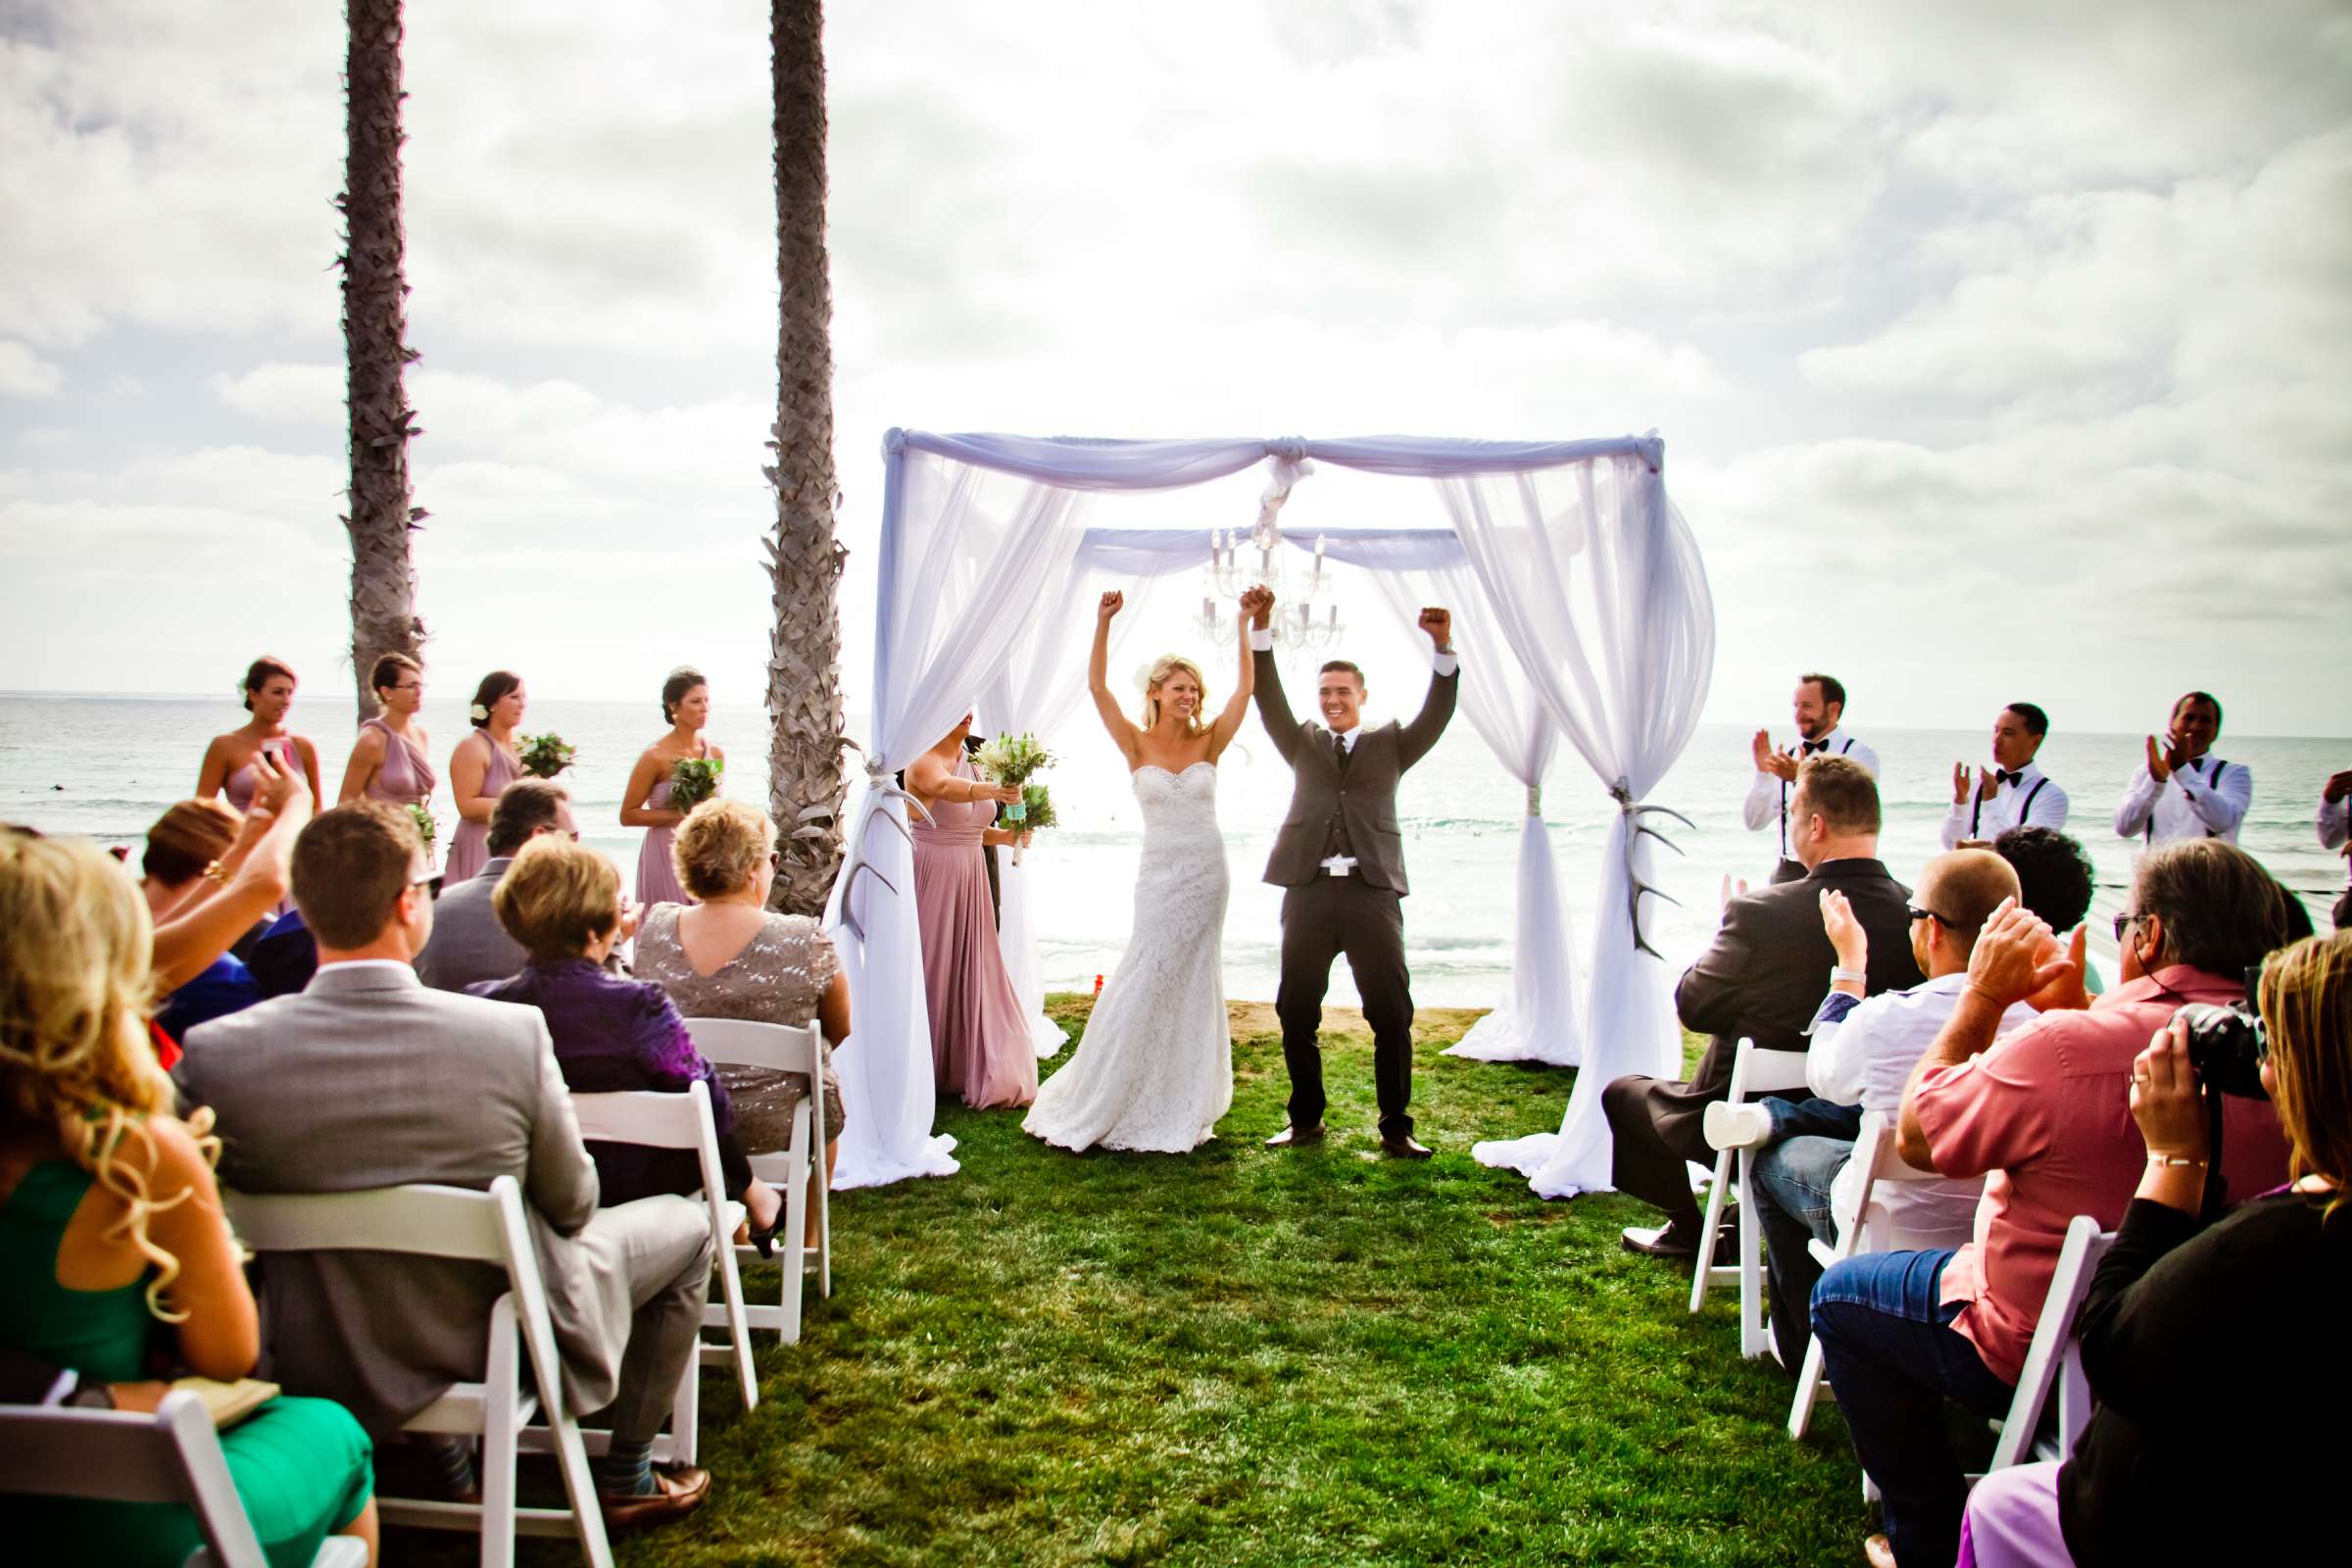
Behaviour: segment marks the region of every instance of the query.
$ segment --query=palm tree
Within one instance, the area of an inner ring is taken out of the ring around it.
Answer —
[[[776,495],[776,522],[766,544],[774,612],[766,705],[771,721],[770,810],[782,833],[783,859],[770,900],[781,911],[819,914],[841,859],[843,714],[839,681],[840,639],[835,594],[847,553],[834,537],[834,514],[840,500],[832,453],[830,290],[825,229],[827,125],[820,0],[771,0],[774,156],[780,295],[777,416],[768,445],[776,457],[763,470]]]
[[[407,460],[408,437],[417,433],[403,386],[405,366],[417,357],[405,343],[405,242],[401,192],[403,0],[347,0],[347,186],[336,202],[346,220],[346,249],[340,258],[347,355],[350,463],[349,514],[343,517],[352,543],[352,658],[361,719],[376,712],[368,679],[373,662],[385,652],[418,655],[427,634],[415,610],[416,584],[408,535],[427,513],[413,506]]]

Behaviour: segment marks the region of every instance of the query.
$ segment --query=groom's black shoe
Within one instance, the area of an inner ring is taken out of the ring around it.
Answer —
[[[1325,1136],[1325,1126],[1318,1122],[1308,1127],[1287,1126],[1283,1131],[1266,1140],[1266,1146],[1272,1148],[1287,1148],[1320,1142]]]
[[[1385,1154],[1392,1157],[1418,1159],[1425,1159],[1432,1156],[1433,1151],[1412,1138],[1409,1134],[1383,1135],[1381,1145]]]

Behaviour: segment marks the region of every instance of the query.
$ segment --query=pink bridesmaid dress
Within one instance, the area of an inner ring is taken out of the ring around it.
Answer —
[[[996,803],[932,802],[932,823],[913,822],[915,900],[920,929],[935,1079],[938,1089],[975,1107],[1027,1105],[1038,1090],[1037,1058],[1022,1009],[1004,965],[989,895],[981,832],[995,819]],[[975,777],[969,762],[957,762],[956,777]]]
[[[241,813],[249,811],[258,793],[259,782],[250,758],[247,762],[226,776],[222,782],[222,794],[228,804]],[[292,736],[265,740],[256,750],[256,755],[269,754],[281,769],[304,781],[306,791],[309,786],[301,756]],[[290,895],[276,906],[275,912],[280,915],[291,912],[295,906]]]
[[[640,907],[649,908],[659,904],[688,905],[695,903],[680,883],[673,863],[672,849],[676,833],[676,825],[662,825],[647,829],[641,848],[636,873],[635,898]],[[654,789],[642,805],[647,809],[667,809],[671,793],[671,780],[666,774],[658,779]]]
[[[453,832],[443,874],[444,887],[468,879],[479,872],[488,859],[486,846],[488,822],[461,819]],[[494,797],[522,775],[519,761],[511,751],[492,742],[490,746],[491,756],[481,789],[482,794]]]
[[[398,806],[430,808],[430,798],[437,785],[437,775],[422,750],[412,740],[392,730],[380,717],[363,721],[362,731],[372,728],[382,733],[386,749],[382,763],[364,789],[364,798]]]

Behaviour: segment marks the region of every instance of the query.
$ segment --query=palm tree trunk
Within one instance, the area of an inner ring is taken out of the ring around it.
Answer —
[[[819,914],[842,858],[841,832],[843,725],[836,593],[847,553],[834,537],[834,514],[840,500],[833,461],[831,305],[825,228],[827,125],[820,0],[771,0],[771,34],[780,298],[777,416],[769,443],[775,462],[763,470],[777,497],[774,535],[766,540],[774,612],[766,705],[771,721],[770,812],[778,826],[783,858],[770,900],[779,910]]]
[[[348,369],[350,514],[343,517],[352,543],[352,656],[360,718],[376,714],[368,677],[376,658],[392,651],[419,657],[426,631],[415,609],[416,587],[409,534],[426,512],[412,505],[406,441],[417,432],[403,385],[405,366],[417,356],[405,345],[405,243],[401,192],[403,0],[347,0],[347,186],[337,203],[346,218],[346,250],[340,259]]]

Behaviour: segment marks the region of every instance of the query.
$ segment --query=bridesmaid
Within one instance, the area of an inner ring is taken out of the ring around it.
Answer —
[[[223,795],[240,813],[251,808],[259,783],[252,765],[255,755],[269,751],[283,769],[305,779],[315,802],[320,799],[317,749],[309,739],[291,733],[285,722],[298,683],[290,666],[268,655],[253,662],[243,678],[244,706],[252,716],[241,728],[214,737],[205,753],[194,796],[201,801]]]
[[[501,792],[523,773],[514,737],[526,711],[527,698],[520,675],[500,669],[481,678],[468,712],[473,730],[453,749],[449,769],[460,819],[451,838],[443,878],[445,887],[475,876],[488,858],[486,847],[489,819]]]
[[[940,1090],[975,1107],[1026,1105],[1038,1093],[1037,1058],[1023,1012],[1004,965],[990,899],[983,845],[999,804],[1021,800],[1018,787],[991,785],[979,779],[963,749],[973,718],[968,712],[956,727],[906,769],[906,785],[931,814],[932,822],[913,822],[915,900],[920,927],[935,1081]]]
[[[428,809],[438,778],[428,760],[429,738],[417,718],[423,692],[420,663],[408,656],[392,652],[379,658],[371,669],[370,686],[381,710],[379,716],[363,722],[341,785],[338,806],[363,798]]]
[[[662,710],[672,729],[645,751],[634,765],[622,796],[619,816],[622,825],[647,827],[638,862],[635,887],[636,902],[643,910],[662,903],[686,905],[695,903],[678,879],[671,853],[677,826],[687,813],[669,807],[673,764],[684,759],[725,759],[722,749],[703,738],[710,705],[706,678],[690,665],[671,671],[662,690]]]

